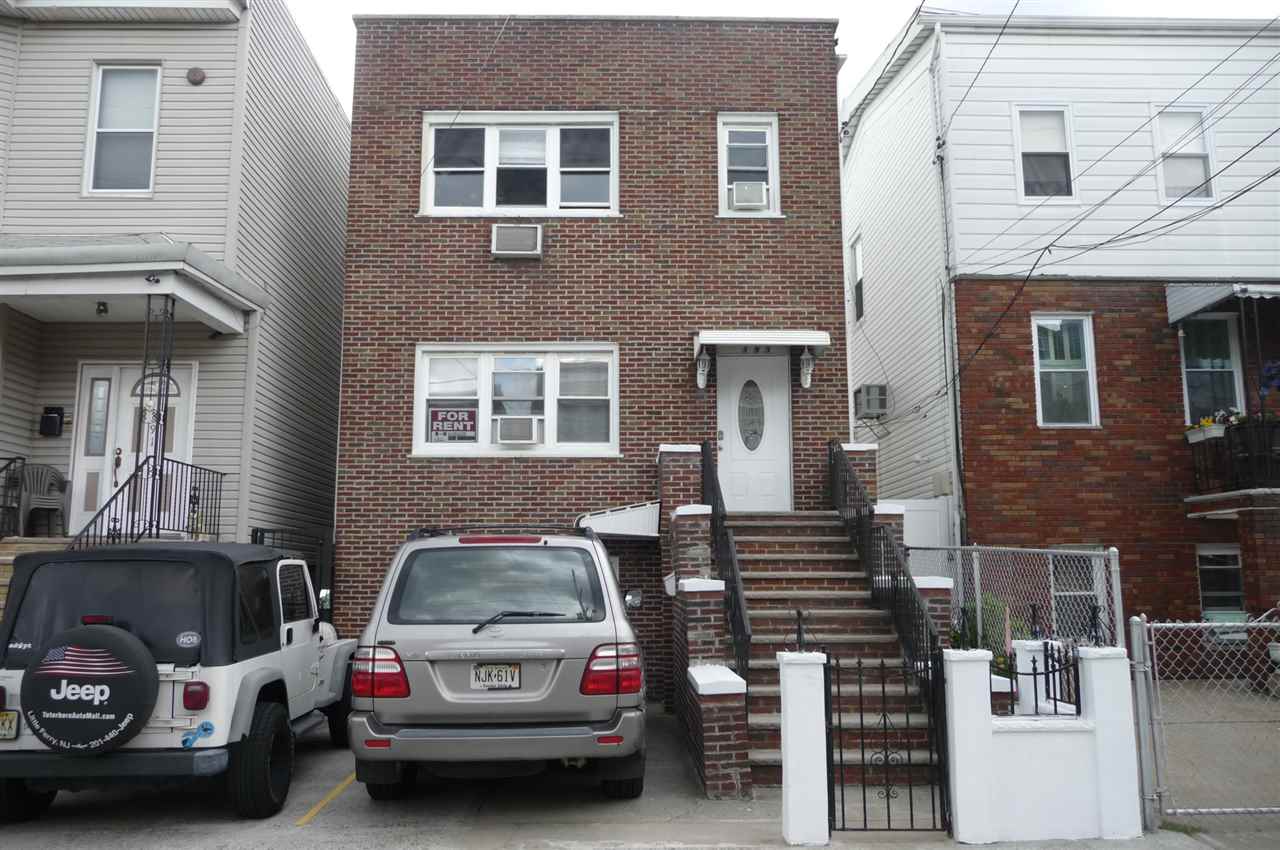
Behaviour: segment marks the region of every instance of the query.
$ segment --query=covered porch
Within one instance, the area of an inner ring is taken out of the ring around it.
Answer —
[[[0,537],[73,539],[81,546],[154,536],[227,537],[235,534],[248,348],[247,332],[252,314],[265,306],[266,294],[193,246],[154,235],[109,237],[100,240],[0,238]]]

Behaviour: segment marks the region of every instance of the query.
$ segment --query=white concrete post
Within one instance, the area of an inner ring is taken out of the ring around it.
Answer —
[[[990,843],[997,840],[992,810],[991,789],[994,782],[992,752],[992,718],[990,702],[990,664],[993,656],[989,650],[947,650],[943,652],[952,826],[953,837],[961,843]]]
[[[1125,649],[1114,647],[1081,647],[1079,651],[1082,718],[1095,724],[1096,771],[1095,788],[1098,798],[1099,821],[1102,839],[1119,839],[1142,836],[1140,788],[1137,770],[1134,718],[1128,659]]]
[[[826,654],[814,652],[778,652],[781,692],[781,743],[783,786],[783,836],[788,845],[826,845],[829,841],[827,772],[829,767],[826,745],[826,705],[823,674]]]

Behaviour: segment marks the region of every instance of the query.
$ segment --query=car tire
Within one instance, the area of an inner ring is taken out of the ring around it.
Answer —
[[[263,702],[256,704],[248,736],[232,746],[228,778],[229,797],[238,816],[254,819],[267,818],[279,812],[287,801],[294,765],[294,739],[286,709],[278,703]]]
[[[644,775],[628,779],[614,780],[603,780],[602,786],[605,796],[614,799],[637,799],[643,794],[644,786]]]
[[[57,790],[45,791],[34,791],[23,779],[1,779],[0,784],[0,823],[17,823],[36,819],[46,812],[52,804],[57,794]]]
[[[366,790],[371,799],[382,802],[402,799],[409,795],[416,785],[417,775],[416,766],[407,765],[402,768],[400,779],[391,783],[365,783]]]
[[[346,684],[340,701],[323,709],[327,719],[330,739],[333,746],[343,750],[349,748],[349,739],[348,720],[351,710],[350,676],[348,674]]]

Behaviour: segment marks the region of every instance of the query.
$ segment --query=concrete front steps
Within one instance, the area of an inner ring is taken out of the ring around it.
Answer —
[[[9,537],[0,540],[0,614],[2,614],[7,600],[8,588],[13,572],[14,561],[17,555],[29,552],[52,550],[64,550],[71,541],[71,538],[55,537],[43,538]]]
[[[780,692],[776,652],[797,648],[797,610],[804,613],[806,647],[823,650],[841,662],[840,683],[832,682],[834,745],[838,762],[843,747],[845,778],[851,782],[927,783],[932,773],[927,719],[917,686],[904,680],[901,644],[888,614],[872,604],[869,581],[836,511],[809,511],[784,513],[732,513],[728,516],[743,580],[752,637],[748,679],[748,715],[753,783],[760,786],[781,785]]]

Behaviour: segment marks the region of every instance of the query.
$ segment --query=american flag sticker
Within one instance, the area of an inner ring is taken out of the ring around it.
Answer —
[[[32,675],[67,676],[120,676],[134,673],[133,669],[126,666],[105,649],[89,649],[72,646],[51,648]]]

